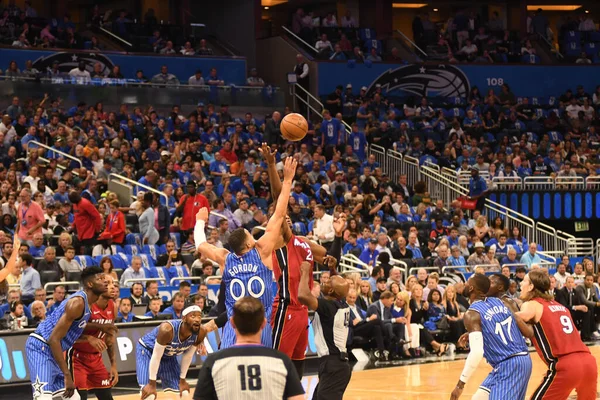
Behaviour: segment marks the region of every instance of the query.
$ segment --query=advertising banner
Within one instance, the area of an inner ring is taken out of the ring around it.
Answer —
[[[380,63],[360,64],[329,62],[319,62],[318,67],[318,95],[323,96],[332,93],[338,85],[352,84],[355,94],[365,85],[370,91],[374,90],[376,84],[381,84],[384,94],[395,95],[402,97],[414,96],[418,98],[423,96],[456,97],[467,97],[471,88],[475,86],[484,94],[490,89],[494,89],[497,95],[505,82],[516,96],[541,97],[558,97],[568,89],[575,91],[578,85],[582,85],[589,94],[593,93],[598,82],[597,77],[600,70],[600,66],[546,65],[526,65],[412,64],[404,65]]]
[[[134,79],[137,70],[143,70],[145,76],[149,79],[160,72],[161,66],[166,65],[169,73],[174,74],[182,83],[187,81],[198,69],[202,70],[204,78],[208,77],[211,68],[216,68],[218,77],[227,84],[244,85],[246,78],[246,60],[242,58],[190,57],[178,56],[142,55],[89,52],[60,52],[41,50],[0,49],[0,57],[3,61],[0,68],[5,71],[11,61],[15,61],[20,69],[24,69],[26,61],[31,60],[34,68],[41,72],[48,71],[56,61],[59,69],[63,73],[67,73],[78,66],[79,62],[85,62],[87,71],[93,71],[94,64],[100,64],[105,75],[111,72],[114,65],[120,66],[121,72],[126,79]]]
[[[28,337],[33,330],[26,330],[17,333],[13,332],[2,332],[0,339],[0,384],[25,382],[29,382],[29,374],[28,361],[25,356],[25,344]],[[136,365],[135,354],[139,339],[148,332],[156,327],[161,322],[155,321],[153,322],[138,322],[122,324],[117,324],[119,331],[117,337],[117,366],[120,374],[136,373]],[[217,352],[220,341],[220,330],[209,333],[204,343],[208,353]],[[316,357],[316,350],[312,325],[309,326],[309,344],[306,351],[307,358]],[[201,366],[203,357],[195,355],[191,368]],[[104,364],[110,366],[109,361],[105,351],[104,356]]]

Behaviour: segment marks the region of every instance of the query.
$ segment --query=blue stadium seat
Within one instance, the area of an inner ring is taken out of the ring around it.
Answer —
[[[565,41],[568,43],[578,43],[578,45],[581,41],[581,32],[577,31],[568,31],[565,36]]]
[[[134,245],[138,245],[136,246],[141,247],[142,243],[142,239],[140,234],[134,233],[129,233],[131,234],[127,234],[125,240],[126,244]]]
[[[578,42],[568,42],[566,48],[567,48],[566,55],[570,57],[579,57],[581,53],[582,49],[581,44]]]
[[[376,32],[374,29],[366,28],[361,28],[359,32],[359,36],[362,41],[364,41],[371,40],[376,38]]]
[[[464,118],[465,114],[465,113],[464,109],[460,108],[454,108],[447,110],[444,112],[444,116],[447,118]]]
[[[308,234],[308,230],[306,225],[305,224],[300,222],[293,223],[292,228],[292,229],[296,235],[304,236]]]
[[[536,55],[532,54],[526,54],[521,57],[521,62],[531,64],[539,64],[540,62],[540,57]]]
[[[130,255],[128,259],[126,257],[125,259],[122,257],[123,253],[119,254],[110,256],[113,263],[114,268],[117,269],[124,269],[128,268],[131,264],[130,260],[131,262]]]
[[[267,200],[259,197],[257,197],[252,200],[256,205],[259,208],[265,212],[266,212],[268,208],[268,204]]]
[[[145,255],[149,255],[153,260],[156,264],[156,262],[160,253],[160,246],[156,245],[144,245],[142,248],[141,254]]]
[[[141,254],[137,255],[142,259],[142,264],[144,268],[148,268],[156,266],[155,265],[155,263],[151,256],[146,254]]]
[[[381,54],[382,50],[382,45],[381,41],[373,39],[372,40],[368,40],[365,42],[365,46],[368,52],[370,53],[373,48],[376,49],[377,53],[377,54]]]
[[[147,277],[152,278],[159,278],[163,280],[159,281],[158,282],[159,286],[169,286],[170,282],[169,278],[169,274],[166,272],[166,268],[162,267],[152,267],[147,269],[148,273]]]
[[[589,41],[597,43],[600,42],[600,32],[598,31],[591,31],[593,32],[588,32],[588,37]]]
[[[165,268],[165,272],[168,274],[169,284],[170,284],[171,279],[178,277],[188,277],[190,276],[186,267],[184,266],[173,266],[169,268]],[[178,286],[181,281],[176,281],[173,286]]]
[[[466,99],[462,97],[452,97],[448,98],[448,103],[457,107],[460,106],[466,105]]]
[[[599,55],[598,54],[598,53],[600,49],[600,45],[592,42],[590,43],[586,43],[584,46],[584,50],[588,57],[592,58],[592,59]]]
[[[124,246],[124,253],[130,255],[137,255],[141,253],[141,251],[139,247],[137,245],[133,244],[128,244]]]
[[[84,255],[82,256],[75,256],[75,260],[84,268],[86,268],[94,266],[99,266],[91,256]]]

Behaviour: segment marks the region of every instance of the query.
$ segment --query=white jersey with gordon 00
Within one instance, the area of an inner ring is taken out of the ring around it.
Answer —
[[[194,400],[276,400],[287,399],[294,396],[303,395],[304,391],[292,362],[286,355],[276,350],[259,345],[235,345],[231,347],[209,355],[204,363],[199,375],[198,383],[194,395]]]

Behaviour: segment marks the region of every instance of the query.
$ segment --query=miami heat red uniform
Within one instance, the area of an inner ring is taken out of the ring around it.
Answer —
[[[541,359],[547,364],[549,369],[543,381],[532,396],[530,400],[564,400],[568,398],[572,390],[576,389],[579,400],[596,400],[597,368],[596,360],[581,340],[570,313],[568,309],[554,301],[550,301],[539,298],[531,299],[543,305],[544,309],[541,319],[534,327],[534,345]]]
[[[274,301],[271,321],[273,328],[273,348],[283,352],[293,360],[303,360],[308,343],[308,309],[298,301],[298,289],[301,275],[300,268],[302,262],[308,261],[313,264],[313,256],[308,242],[293,235],[287,244],[273,253],[273,270],[279,289]],[[310,284],[311,289],[313,281],[311,273]]]
[[[104,364],[101,353],[94,348],[87,342],[75,343],[73,347],[68,351],[67,356],[68,363],[70,368],[73,372],[73,377],[76,388],[82,390],[106,389],[111,387],[110,376]],[[109,300],[106,308],[102,309],[96,304],[91,305],[91,313],[92,313],[89,323],[110,324],[114,323],[114,304],[113,300]],[[104,339],[105,333],[96,330],[92,331],[85,330],[84,334]]]

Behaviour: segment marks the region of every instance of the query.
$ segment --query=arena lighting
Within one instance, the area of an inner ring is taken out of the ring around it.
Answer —
[[[397,8],[414,9],[421,8],[427,6],[427,4],[421,3],[393,3],[393,8]]]
[[[269,7],[267,6],[264,7],[265,10],[269,10]]]
[[[582,5],[527,5],[527,10],[530,11],[536,11],[541,8],[542,10],[547,11],[573,11],[578,9],[582,7]]]
[[[285,3],[289,2],[287,1],[289,0],[261,0],[261,6],[266,7],[270,7]]]
[[[439,10],[436,8],[433,9],[434,12],[438,12]]]

